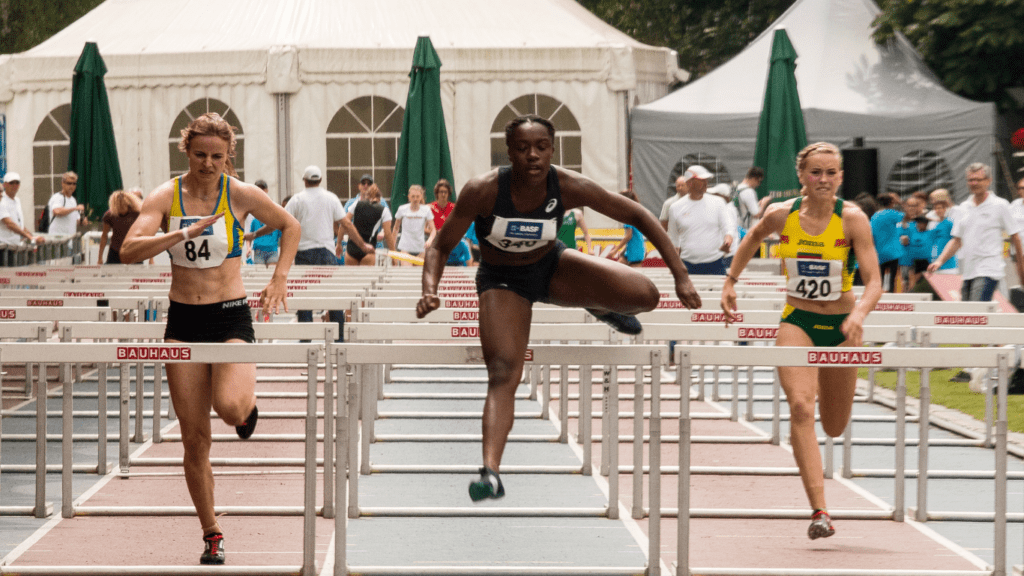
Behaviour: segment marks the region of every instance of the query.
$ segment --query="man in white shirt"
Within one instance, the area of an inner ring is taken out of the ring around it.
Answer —
[[[687,195],[690,181],[695,179],[699,181],[694,184],[700,186],[702,181],[705,190],[708,179],[712,178],[712,174],[702,166],[698,165],[692,165],[687,169],[677,178],[675,183],[676,195],[669,198],[664,202],[659,218],[663,228],[668,230],[669,214],[669,210],[673,204]]]
[[[20,175],[15,172],[7,172],[3,180],[4,193],[0,197],[0,245],[18,246],[24,238],[30,242],[41,242],[45,239],[41,236],[33,236],[29,230],[24,227],[24,218],[20,201],[16,196],[20,186]],[[0,250],[0,265],[5,265],[7,261],[8,250]]]
[[[74,194],[77,188],[78,176],[75,172],[71,171],[62,174],[62,187],[61,191],[53,194],[47,203],[50,210],[50,222],[48,234],[70,236],[77,232],[77,226],[80,220],[83,224],[88,224],[88,220],[83,215],[86,206],[78,204]]]
[[[304,170],[303,178],[305,189],[294,195],[284,208],[300,222],[302,232],[295,259],[295,265],[338,265],[335,248],[334,225],[338,225],[351,237],[357,236],[354,229],[345,217],[345,213],[339,198],[333,193],[321,187],[322,174],[318,166],[309,166]],[[338,341],[341,342],[345,317],[343,310],[330,310],[329,314],[330,320],[338,324]],[[296,315],[299,322],[312,322],[312,310],[297,310]]]
[[[749,168],[744,179],[737,187],[735,194],[735,204],[739,217],[738,225],[749,231],[758,222],[759,204],[756,189],[764,179],[764,171],[757,166]]]
[[[702,166],[691,166],[683,176],[691,175],[687,180],[688,194],[671,205],[669,209],[668,234],[679,250],[680,256],[690,274],[725,275],[726,270],[724,257],[729,254],[735,235],[735,223],[730,220],[725,201],[715,195],[707,194],[707,178],[711,176]]]
[[[966,168],[967,184],[972,197],[960,204],[960,212],[954,221],[951,233],[952,237],[941,254],[928,268],[928,272],[935,272],[951,257],[959,252],[959,262],[963,282],[961,286],[961,299],[965,301],[991,301],[999,281],[1005,277],[1005,263],[1003,259],[1003,233],[1009,234],[1019,278],[1024,278],[1024,258],[1021,251],[1020,226],[1012,216],[1009,203],[989,190],[991,179],[989,166],[982,163],[973,163]]]

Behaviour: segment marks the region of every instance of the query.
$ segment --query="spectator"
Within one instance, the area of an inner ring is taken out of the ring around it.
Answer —
[[[4,224],[0,228],[0,244],[15,246],[19,244],[23,238],[31,242],[42,242],[45,238],[41,236],[34,236],[24,226],[22,209],[20,201],[16,196],[20,186],[20,175],[15,172],[7,172],[3,180],[4,195],[0,195],[0,223]],[[0,256],[0,264],[6,264],[6,249]]]
[[[108,233],[110,237],[110,245],[105,264],[121,264],[120,253],[121,246],[128,231],[141,212],[142,202],[135,193],[118,190],[111,194],[109,202],[110,208],[104,214],[102,218],[103,228],[100,236],[97,262],[98,266],[103,264],[103,254],[107,241]]]
[[[893,193],[885,193],[878,197],[879,210],[871,217],[870,222],[873,239],[878,256],[883,288],[883,292],[894,292],[899,268],[899,258],[903,252],[903,248],[900,242],[897,227],[904,215],[898,210],[899,198]]]
[[[450,199],[452,190],[450,182],[443,178],[438,180],[433,189],[435,201],[430,204],[430,208],[433,218],[434,227],[438,232],[443,226],[445,221],[451,213],[454,208],[454,203],[449,201]]]
[[[77,225],[80,220],[84,224],[88,224],[88,220],[83,215],[86,206],[78,204],[74,194],[77,186],[78,176],[75,172],[70,171],[62,174],[62,187],[61,191],[53,194],[47,203],[50,210],[50,219],[49,234],[71,236],[77,232]]]
[[[462,240],[453,248],[446,263],[447,266],[469,266],[473,265],[473,260],[468,239],[465,235]]]
[[[380,190],[375,184],[371,184],[367,191],[367,199],[358,201],[350,207],[345,216],[346,220],[354,227],[350,233],[345,254],[345,265],[376,265],[375,243],[379,232],[383,231],[388,250],[395,250],[395,244],[391,226],[392,217],[390,211],[381,201]]]
[[[348,224],[344,217],[344,210],[338,197],[320,186],[322,176],[319,167],[310,165],[306,168],[303,175],[304,189],[293,196],[285,208],[301,224],[301,234],[295,259],[295,265],[337,265],[337,258],[332,249],[335,245],[334,225],[338,223]],[[331,310],[328,317],[338,325],[338,342],[342,341],[343,330],[345,318],[343,310]],[[312,310],[297,310],[296,315],[299,322],[312,322]],[[340,253],[340,243],[336,252]]]
[[[469,243],[472,259],[471,257],[470,265],[475,265],[481,261],[481,255],[478,238],[477,238],[476,233],[475,222],[470,224],[464,237]]]
[[[246,241],[251,242],[252,260],[254,264],[264,264],[266,268],[272,263],[277,263],[279,256],[279,243],[281,232],[267,227],[253,216],[244,237]],[[256,181],[254,185],[269,195],[268,184],[261,179]]]
[[[374,178],[369,174],[363,174],[358,185],[359,195],[350,199],[344,204],[344,208],[347,213],[355,203],[361,200],[368,200],[368,192],[370,187],[374,185]],[[384,207],[389,209],[388,203],[381,197],[380,202]]]
[[[707,180],[711,175],[701,166],[693,165],[681,177],[685,179],[688,193],[669,207],[668,235],[678,249],[680,257],[690,275],[724,275],[726,271],[724,256],[730,253],[735,233],[735,225],[729,217],[725,202],[717,196],[707,194]]]
[[[915,288],[923,273],[927,268],[931,259],[931,251],[933,244],[933,232],[928,229],[929,221],[924,214],[919,214],[914,220],[911,225],[901,230],[901,243],[906,242],[904,251],[905,259],[909,263],[907,273],[907,280],[903,292],[910,292]]]
[[[736,187],[734,203],[738,213],[738,225],[745,230],[750,230],[756,224],[760,210],[756,189],[761,184],[765,175],[762,169],[756,166],[748,169],[745,179]]]
[[[396,223],[394,230],[394,235],[400,235],[397,246],[399,251],[418,258],[434,239],[435,231],[430,209],[422,204],[425,192],[424,188],[419,185],[411,185],[408,194],[409,203],[400,206],[394,216]],[[403,266],[409,264],[402,261]]]
[[[1014,199],[1010,204],[1012,216],[1020,228],[1024,229],[1024,178],[1022,178],[1016,182],[1016,191],[1018,198]],[[1020,280],[1024,283],[1024,278]]]
[[[624,234],[623,238],[616,247],[612,250],[612,258],[617,259],[617,261],[632,267],[637,267],[641,265],[646,255],[646,251],[645,240],[641,232],[634,226],[627,224],[623,224]],[[624,190],[620,194],[639,204],[639,199],[632,190]]]
[[[725,256],[725,267],[727,271],[737,250],[740,241],[745,234],[745,230],[738,225],[739,217],[738,209],[736,205],[732,200],[732,196],[729,184],[723,182],[709,188],[708,192],[722,199],[726,204],[726,209],[732,225],[730,229],[733,235],[733,239],[730,250]]]
[[[902,292],[907,292],[913,287],[912,270],[914,266],[912,251],[909,243],[911,239],[912,229],[916,226],[915,222],[917,218],[924,215],[927,196],[920,192],[915,192],[903,202],[903,217],[899,225],[900,243],[903,249],[899,259],[899,270],[902,287]]]
[[[853,202],[858,205],[868,218],[870,219],[878,209],[878,205],[873,195],[867,192],[862,192],[853,199]]]
[[[668,198],[663,204],[659,219],[663,229],[668,230],[669,214],[669,209],[678,200],[686,196],[687,192],[687,172],[681,175],[676,179],[675,186],[676,194]],[[704,177],[705,181],[708,178]]]
[[[960,204],[961,211],[955,218],[951,232],[952,238],[938,258],[928,268],[929,273],[936,271],[963,247],[959,262],[962,278],[961,299],[965,301],[991,301],[998,282],[1005,277],[1005,263],[1003,259],[1003,234],[1008,233],[1013,250],[1018,278],[1024,278],[1024,256],[1021,251],[1020,227],[1013,217],[1008,202],[989,190],[991,179],[989,166],[977,161],[966,168],[967,184],[971,197]]]
[[[930,262],[934,262],[951,239],[951,232],[953,224],[952,205],[947,195],[935,197],[933,191],[933,210],[939,219],[932,230],[932,245],[929,258]],[[945,263],[941,265],[937,272],[949,274],[958,272],[956,256],[952,256]]]
[[[583,232],[585,253],[590,254],[591,250],[591,237],[583,216],[583,211],[577,208],[566,211],[562,224],[558,230],[557,237],[567,248],[575,250],[578,249],[576,238],[576,232],[577,226]]]
[[[859,206],[869,220],[877,210],[878,206],[873,195],[867,192],[862,192],[853,199],[853,203]],[[855,262],[854,279],[854,286],[863,286],[864,284],[860,274],[860,270],[859,263]]]

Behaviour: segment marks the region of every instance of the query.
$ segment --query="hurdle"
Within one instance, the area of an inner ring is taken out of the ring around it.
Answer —
[[[36,417],[37,433],[28,438],[13,438],[17,440],[39,442],[43,437],[48,441],[97,441],[97,465],[75,464],[71,471],[104,474],[108,471],[107,452],[107,416],[112,415],[120,420],[119,453],[119,476],[128,478],[130,464],[180,464],[180,461],[149,461],[142,459],[135,461],[129,458],[129,442],[143,442],[143,419],[146,413],[143,409],[143,362],[120,362],[120,391],[112,396],[120,399],[118,412],[109,413],[105,408],[94,411],[76,411],[66,406],[62,411],[27,413],[18,413],[19,416]],[[61,341],[68,342],[76,339],[113,340],[161,340],[163,335],[164,323],[68,322],[61,325]],[[258,340],[278,339],[285,340],[314,339],[320,342],[333,341],[337,328],[333,323],[301,324],[282,324],[254,323],[254,329]],[[93,417],[97,418],[97,434],[49,435],[39,434],[40,425],[45,433],[46,417],[65,417]],[[180,435],[161,436],[162,399],[160,378],[150,378],[154,385],[152,415],[153,442],[159,443],[164,440],[180,441]],[[100,406],[106,405],[98,399],[111,397],[107,394],[108,363],[99,363],[96,370],[97,392],[86,397],[96,397]],[[130,428],[130,366],[136,363],[135,382],[135,436],[126,433]],[[257,441],[304,441],[304,433],[270,438],[266,435],[253,435]],[[43,468],[37,461],[37,465],[4,465],[2,470],[8,472],[39,472]],[[330,510],[333,496],[328,488],[324,495],[326,507]],[[61,373],[60,377],[65,388],[70,388],[70,374]],[[62,465],[49,465],[44,468],[51,472],[62,472]],[[280,465],[302,464],[299,459],[280,460]],[[152,363],[155,376],[161,374],[161,362],[156,361]],[[216,435],[215,441],[235,440],[234,436]],[[325,389],[330,393],[333,382],[328,373]],[[334,471],[328,467],[324,473],[329,477]],[[333,438],[329,435],[323,440],[329,445]],[[254,461],[242,465],[256,465],[265,463]],[[72,392],[72,398],[84,397],[76,392]],[[64,392],[48,397],[63,398]],[[37,408],[45,407],[45,402],[37,402]],[[305,415],[296,413],[288,416],[298,418]],[[327,456],[328,463],[333,457],[329,452]],[[226,461],[218,463],[230,464],[236,462]],[[258,397],[268,397],[263,392]]]
[[[260,516],[303,515],[303,545],[301,566],[233,566],[226,572],[216,569],[204,571],[193,566],[170,567],[166,566],[94,566],[70,568],[66,566],[0,566],[0,574],[64,575],[69,574],[91,575],[124,574],[188,574],[221,573],[266,575],[315,573],[315,536],[316,446],[316,372],[324,351],[319,347],[297,344],[256,344],[244,346],[229,344],[180,344],[164,345],[128,344],[54,343],[44,346],[20,343],[1,343],[0,348],[0,362],[39,362],[59,356],[65,373],[70,363],[102,361],[108,363],[124,362],[129,357],[196,363],[218,363],[229,357],[234,362],[246,363],[267,362],[306,362],[308,371],[305,455],[304,459],[304,505],[300,507],[267,506],[245,507],[218,507],[216,512]],[[64,518],[93,515],[195,515],[194,509],[183,507],[92,507],[75,504],[71,495],[71,441],[69,437],[63,445],[62,514]],[[64,434],[71,434],[70,409],[65,409]],[[63,401],[66,408],[72,403],[71,386],[66,386]]]
[[[843,518],[904,520],[903,437],[906,387],[904,377],[907,367],[942,367],[951,363],[998,368],[1000,383],[1000,409],[996,437],[996,499],[994,516],[995,530],[994,544],[996,567],[993,571],[956,572],[963,575],[1002,574],[1006,559],[1006,397],[1005,386],[1010,353],[1007,348],[972,349],[903,349],[899,348],[838,350],[834,348],[776,347],[771,349],[748,347],[740,351],[707,346],[678,347],[676,351],[677,367],[695,364],[730,365],[753,363],[768,366],[846,366],[851,367],[896,366],[901,376],[898,387],[895,504],[891,510],[835,512],[832,517]],[[689,442],[683,442],[679,453],[678,510],[661,510],[660,491],[660,444],[652,435],[650,454],[650,574],[656,574],[660,563],[660,517],[677,517],[677,562],[674,569],[677,576],[693,574],[766,576],[780,574],[817,574],[834,575],[847,574],[870,575],[894,574],[891,570],[868,570],[846,571],[816,569],[812,571],[776,570],[766,568],[750,569],[698,568],[689,566],[689,522],[691,518],[711,517],[746,518],[805,518],[804,514],[772,510],[702,510],[689,508],[690,461]],[[688,410],[681,407],[679,421],[681,436],[688,436],[691,426]],[[661,414],[652,409],[651,429],[660,428]],[[914,574],[948,576],[951,571],[915,571]],[[652,385],[657,388],[661,383],[656,381]]]
[[[1000,346],[1002,350],[1011,347],[1006,374],[997,373],[998,386],[989,386],[987,377],[983,392],[986,398],[985,434],[980,439],[968,431],[953,430],[974,440],[971,444],[993,449],[998,443],[999,426],[998,419],[1005,418],[1008,373],[1012,370],[1009,366],[1018,364],[1017,360],[1020,356],[1020,348],[1024,343],[1024,328],[970,328],[930,327],[919,330],[918,337],[921,347],[928,347],[943,344],[982,344]],[[970,474],[960,470],[929,470],[928,436],[929,410],[931,399],[929,369],[921,369],[920,407],[921,421],[919,434],[921,441],[918,457],[916,506],[909,508],[908,512],[918,521],[991,521],[994,517],[992,513],[953,511],[929,511],[927,501],[927,482],[929,478],[957,478],[990,479],[999,477],[998,465],[993,471]],[[1006,471],[1007,479],[1024,480],[1024,472]],[[1007,522],[1024,522],[1024,514],[1007,514]],[[1007,446],[1007,452],[1021,457],[1022,451],[1018,448]]]
[[[420,507],[404,508],[361,508],[358,503],[358,490],[353,490],[358,474],[345,475],[340,473],[351,453],[347,446],[351,437],[351,423],[358,409],[358,391],[346,379],[338,398],[337,441],[335,445],[340,472],[335,476],[339,507],[346,506],[351,519],[367,516],[444,516],[573,517],[594,516],[617,518],[617,472],[609,478],[609,505],[601,508],[435,508]],[[353,366],[407,363],[428,364],[482,364],[482,347],[456,344],[427,345],[423,344],[368,344],[346,343],[330,346],[328,352],[340,372],[351,376]],[[516,574],[639,574],[637,567],[527,568],[518,567],[506,570],[490,566],[480,567],[459,565],[406,568],[391,566],[348,566],[346,545],[347,519],[338,513],[335,517],[334,574],[477,574],[481,572]],[[666,347],[643,345],[600,345],[581,347],[558,345],[530,346],[532,356],[526,363],[542,365],[562,364],[566,353],[572,351],[581,366],[606,365],[649,365],[657,375],[660,370]],[[449,472],[469,471],[470,467],[455,466]],[[515,473],[522,470],[502,468],[503,473]],[[349,461],[349,469],[354,471],[355,461]],[[611,457],[614,463],[617,456],[613,450]]]

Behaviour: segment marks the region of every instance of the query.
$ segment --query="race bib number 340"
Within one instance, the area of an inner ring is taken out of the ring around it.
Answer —
[[[830,301],[837,300],[842,294],[842,262],[838,260],[822,260],[802,258],[790,258],[786,260],[787,277],[787,291],[788,295],[803,299],[821,301]]]

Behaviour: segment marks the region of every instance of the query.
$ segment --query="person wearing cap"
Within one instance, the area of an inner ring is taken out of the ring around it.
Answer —
[[[695,165],[688,168],[681,178],[685,179],[688,194],[669,206],[667,233],[678,250],[680,257],[690,274],[724,275],[726,270],[724,257],[730,253],[735,237],[735,223],[730,221],[725,201],[717,196],[706,194],[710,174],[703,166]]]
[[[352,206],[361,200],[365,201],[369,201],[369,191],[374,182],[372,175],[367,173],[362,175],[358,184],[359,195],[352,198],[345,202],[344,207],[345,211],[348,212],[352,210]],[[379,203],[390,211],[387,201],[381,197]]]
[[[314,165],[306,167],[302,177],[306,188],[293,196],[284,209],[300,222],[302,232],[295,258],[295,265],[309,265],[332,266],[338,265],[342,233],[348,234],[350,240],[359,238],[356,230],[345,217],[345,211],[338,197],[333,193],[321,187],[322,175],[320,168]],[[342,341],[343,328],[345,318],[343,310],[330,310],[329,315],[330,320],[338,324],[338,342]],[[312,322],[312,310],[297,310],[296,315],[299,322]],[[338,236],[339,240],[335,241],[335,226],[341,226]]]
[[[45,238],[41,236],[33,236],[31,232],[24,227],[24,218],[20,201],[16,196],[20,187],[20,175],[15,172],[7,172],[3,180],[4,194],[0,195],[0,224],[0,244],[13,245],[18,245],[23,238],[31,242],[42,242]],[[4,259],[0,259],[1,264]]]

